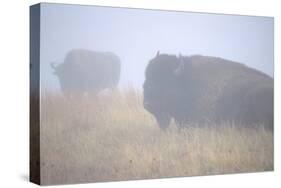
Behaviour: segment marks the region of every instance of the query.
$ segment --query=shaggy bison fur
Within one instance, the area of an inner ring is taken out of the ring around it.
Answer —
[[[150,60],[146,68],[145,79],[143,86],[144,101],[143,102],[145,109],[154,115],[160,127],[167,128],[172,118],[173,118],[179,127],[186,126],[188,122],[201,122],[205,121],[220,122],[235,122],[235,124],[241,124],[248,126],[263,124],[266,128],[273,129],[273,79],[268,75],[239,63],[215,57],[197,55],[189,56],[179,56],[157,53],[156,57]]]

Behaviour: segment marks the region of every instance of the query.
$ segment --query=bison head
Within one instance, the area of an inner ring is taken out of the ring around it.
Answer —
[[[154,115],[158,123],[161,128],[166,128],[169,124],[170,121],[173,116],[174,111],[177,104],[178,97],[177,96],[180,92],[181,87],[179,85],[179,79],[178,75],[179,69],[181,62],[180,58],[172,55],[162,54],[158,52],[156,56],[150,61],[146,69],[145,75],[146,79],[143,85],[143,91],[144,97],[143,104],[145,109]]]
[[[53,61],[50,65],[53,70],[53,74],[58,78],[62,92],[66,95],[68,95],[72,92],[74,92],[71,89],[71,84],[70,80],[72,79],[71,76],[71,75],[75,75],[73,70],[69,67],[65,66],[65,63],[63,63],[55,64]]]

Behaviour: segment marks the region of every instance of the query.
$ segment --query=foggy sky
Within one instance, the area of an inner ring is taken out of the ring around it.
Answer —
[[[274,40],[273,31],[273,18],[267,17],[240,16],[209,14],[181,12],[156,11],[137,9],[128,9],[87,6],[52,4],[42,3],[41,8],[41,87],[53,90],[58,90],[59,84],[57,77],[54,76],[50,67],[50,62],[62,63],[66,53],[72,49],[79,48],[89,49],[95,51],[109,51],[113,52],[120,57],[122,65],[121,76],[119,87],[133,86],[141,89],[144,79],[144,74],[145,68],[149,60],[153,58],[158,50],[162,53],[189,55],[197,54],[220,57],[246,64],[248,66],[259,70],[273,77],[273,68],[274,54],[273,44]]]

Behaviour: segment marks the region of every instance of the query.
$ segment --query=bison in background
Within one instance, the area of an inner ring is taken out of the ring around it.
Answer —
[[[53,73],[58,77],[60,85],[62,91],[65,95],[78,94],[82,94],[86,93],[91,94],[96,94],[101,90],[109,88],[113,88],[117,86],[120,78],[121,65],[119,57],[114,54],[110,52],[98,52],[82,49],[74,49],[67,53],[63,63],[56,66],[52,63],[51,65],[54,71]]]
[[[215,57],[197,55],[191,56],[178,56],[158,53],[155,58],[151,60],[146,68],[145,77],[143,88],[144,99],[143,103],[145,109],[154,115],[160,127],[164,128],[168,127],[171,119],[174,118],[176,124],[180,127],[186,126],[188,122],[200,122],[204,121],[223,122],[233,122],[251,127],[252,125],[263,124],[266,128],[273,129],[273,79],[265,74],[242,64]]]

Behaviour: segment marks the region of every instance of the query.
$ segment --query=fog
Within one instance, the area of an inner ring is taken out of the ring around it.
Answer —
[[[62,63],[66,53],[73,49],[80,48],[104,52],[109,51],[114,53],[120,57],[122,65],[119,87],[123,87],[132,86],[136,88],[141,88],[144,81],[144,74],[145,68],[148,63],[156,54],[158,50],[162,53],[189,55],[197,54],[220,57],[231,60],[243,63],[250,67],[257,69],[273,77],[274,51],[273,18],[265,17],[243,16],[209,14],[180,12],[158,11],[149,10],[85,6],[54,4],[47,4],[43,3],[41,6],[41,44],[40,48],[41,78],[41,88],[50,90],[59,91],[59,82],[56,76],[52,74],[52,70],[50,66],[51,62]]]

